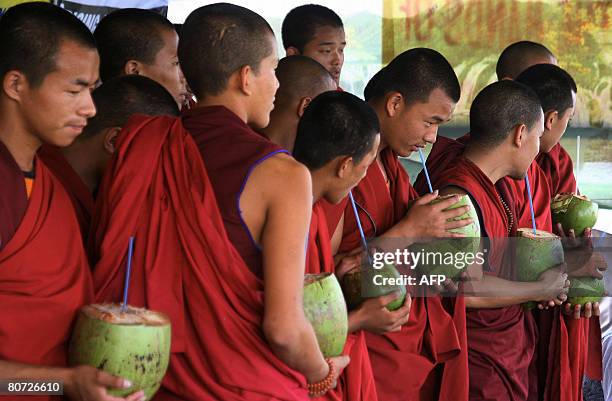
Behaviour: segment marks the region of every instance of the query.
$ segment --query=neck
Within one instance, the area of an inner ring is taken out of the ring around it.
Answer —
[[[292,153],[294,146],[298,123],[300,121],[296,118],[294,118],[280,110],[274,109],[270,116],[270,122],[268,126],[260,130],[260,132],[273,142]]]
[[[198,102],[196,107],[223,106],[238,116],[244,123],[248,124],[249,120],[248,113],[244,105],[237,96],[235,96],[231,93],[226,91],[219,95],[211,96],[207,96],[200,100]]]
[[[0,140],[7,148],[22,171],[28,172],[33,170],[34,166],[34,159],[37,151],[43,143],[33,133],[26,129],[23,123],[18,117],[20,114],[16,108],[10,108],[0,107]]]
[[[500,155],[501,146],[494,149],[487,149],[485,150],[473,145],[468,144],[464,153],[464,157],[465,157],[472,162],[488,177],[491,182],[495,183],[511,173],[511,167],[502,161],[509,159],[508,158]]]
[[[329,173],[325,171],[325,168],[321,168],[314,171],[311,170],[312,183],[313,197],[313,204],[324,197],[325,189],[325,181],[326,183],[325,177],[329,175]]]
[[[62,153],[68,162],[88,188],[91,193],[94,193],[97,189],[101,180],[104,170],[101,166],[103,165],[103,161],[99,159],[101,157],[100,152],[104,152],[101,145],[94,140],[96,138],[90,138],[86,139],[78,139],[69,147],[62,149]],[[93,155],[97,156],[92,158]]]

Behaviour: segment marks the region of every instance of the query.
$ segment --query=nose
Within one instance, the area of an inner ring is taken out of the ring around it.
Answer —
[[[435,143],[437,139],[438,125],[434,124],[430,130],[428,130],[428,131],[424,137],[424,141],[428,143],[433,144]]]
[[[97,110],[92,97],[90,91],[84,91],[85,94],[83,102],[79,110],[78,114],[86,118],[90,118],[96,115]]]

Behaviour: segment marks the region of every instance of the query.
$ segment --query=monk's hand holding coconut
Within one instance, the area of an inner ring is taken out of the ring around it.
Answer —
[[[71,369],[67,379],[64,383],[64,390],[71,400],[92,401],[142,401],[146,399],[145,394],[142,390],[134,393],[124,398],[109,395],[106,388],[125,389],[129,389],[132,385],[129,381],[124,379],[86,365],[82,365]]]
[[[411,306],[411,298],[409,294],[406,295],[404,302],[400,308],[392,311],[387,308],[387,305],[403,296],[397,292],[378,297],[365,299],[357,309],[352,310],[349,314],[349,332],[354,332],[360,330],[364,330],[378,334],[401,331],[401,327],[408,322]]]
[[[540,284],[541,292],[541,296],[534,300],[535,301],[552,303],[557,306],[558,306],[567,300],[569,288],[571,283],[567,278],[567,273],[564,272],[564,264],[562,268],[552,268],[545,271],[539,276],[538,283]]]
[[[419,198],[411,205],[404,218],[380,237],[383,238],[401,238],[405,240],[403,246],[407,246],[413,243],[419,239],[428,238],[461,238],[466,236],[464,234],[450,230],[461,228],[469,225],[474,221],[470,218],[455,220],[455,219],[469,212],[471,207],[465,206],[450,209],[448,208],[460,201],[460,196],[452,196],[438,202],[432,203],[438,196],[438,190]]]

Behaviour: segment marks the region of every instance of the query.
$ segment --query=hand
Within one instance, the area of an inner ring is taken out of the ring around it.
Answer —
[[[582,315],[586,318],[590,318],[592,316],[599,316],[600,314],[599,306],[599,302],[591,303],[584,303],[584,307],[581,305],[572,305],[569,303],[564,304],[563,312],[568,316],[572,315],[574,319],[580,319]]]
[[[337,385],[337,380],[343,369],[347,366],[350,361],[350,357],[342,355],[341,356],[335,357],[330,358],[335,368],[334,373],[332,377],[332,384],[331,388],[335,388]],[[317,398],[321,397],[324,393],[311,395],[310,394],[310,398]],[[321,381],[325,379],[329,373],[328,369],[324,377],[321,378]]]
[[[360,247],[350,252],[340,256],[340,258],[335,267],[335,274],[340,281],[344,275],[350,271],[361,267],[364,254],[363,250]]]
[[[590,228],[586,228],[582,234],[582,236],[577,237],[573,229],[571,229],[567,232],[565,232],[560,222],[554,226],[556,232],[561,238],[564,248],[569,249],[580,247],[585,247],[592,250],[592,231]]]
[[[366,299],[354,313],[359,317],[360,323],[358,329],[366,330],[373,333],[380,334],[388,332],[395,332],[401,330],[401,326],[408,322],[411,306],[411,298],[409,294],[406,294],[406,298],[403,305],[398,309],[394,311],[389,311],[386,307],[386,305],[398,298],[398,293],[392,293],[387,295],[375,298]]]
[[[469,206],[464,206],[454,209],[445,211],[443,210],[457,203],[460,199],[458,195],[434,204],[428,204],[437,197],[438,192],[434,190],[434,193],[428,194],[416,200],[408,211],[405,217],[398,224],[402,235],[399,236],[425,238],[453,238],[464,237],[463,234],[449,232],[449,230],[466,226],[472,223],[472,219],[470,218],[454,221],[453,219],[462,215],[470,210]]]
[[[603,271],[607,270],[608,266],[606,260],[601,253],[597,252],[594,252],[583,255],[589,258],[585,261],[579,260],[583,263],[577,263],[578,267],[570,270],[569,272],[569,277],[593,277],[599,279],[603,279]],[[569,256],[568,260],[569,259],[573,258],[569,255],[573,252],[565,252]],[[570,265],[571,261],[568,261],[568,266]]]
[[[107,393],[107,388],[126,389],[131,387],[132,385],[128,380],[114,376],[108,373],[89,366],[82,365],[72,369],[71,379],[66,384],[65,390],[70,399],[81,401],[145,401],[145,396],[144,391],[138,391],[124,398],[112,396]]]
[[[567,294],[569,290],[570,282],[567,278],[567,274],[562,271],[563,265],[559,265],[559,266],[545,271],[540,276],[538,282],[540,284],[541,294],[542,295],[533,301],[547,301],[554,300],[555,305],[561,305],[567,298]]]
[[[343,369],[348,365],[350,361],[350,357],[348,356],[341,355],[341,356],[329,358],[334,363],[335,369],[332,388],[335,388],[337,385],[337,380]]]

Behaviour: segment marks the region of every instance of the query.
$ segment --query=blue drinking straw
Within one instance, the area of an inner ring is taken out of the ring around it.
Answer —
[[[432,186],[428,172],[426,165],[426,164],[423,153],[421,148],[418,148],[418,150],[420,158],[423,168],[429,189],[430,193],[433,193],[433,189]]]
[[[528,193],[529,204],[530,208],[533,231],[533,232],[535,236],[537,232],[536,228],[536,224],[534,210],[533,206],[531,189],[530,184],[527,173],[525,176],[525,180]]]
[[[127,267],[126,271],[124,287],[123,302],[121,308],[121,312],[124,313],[127,311],[127,304],[129,284],[130,279],[131,267],[132,258],[133,254],[134,236],[131,236],[129,240],[128,252],[127,259]]]
[[[370,253],[369,253],[366,239],[360,219],[358,213],[357,207],[352,194],[352,191],[349,191],[349,197],[353,210],[358,228],[360,234],[362,245],[367,255],[368,259],[371,265],[373,262]]]

